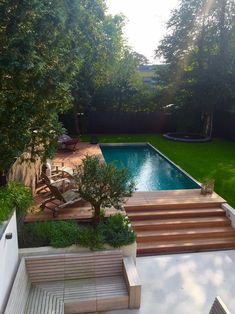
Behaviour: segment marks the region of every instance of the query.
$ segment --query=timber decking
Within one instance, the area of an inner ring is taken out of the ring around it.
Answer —
[[[58,215],[54,218],[50,209],[44,209],[46,210],[35,213],[29,213],[25,216],[24,221],[25,223],[32,222],[46,221],[65,220],[75,220],[84,221],[91,220],[92,216],[92,214],[91,205],[87,204],[83,204],[79,205],[75,205],[64,208],[62,208],[58,211]],[[113,208],[109,208],[105,210],[105,214],[107,217],[116,213],[118,211],[117,210]]]
[[[148,210],[152,208],[154,209],[158,208],[158,209],[162,208],[165,209],[167,205],[168,209],[172,208],[176,208],[180,209],[185,208],[189,208],[192,204],[194,209],[197,204],[199,208],[204,208],[205,204],[207,208],[222,204],[226,201],[216,193],[214,193],[211,195],[201,195],[199,189],[194,189],[190,190],[172,190],[164,191],[142,192],[136,192],[132,197],[128,199],[125,205],[125,208],[130,208],[134,207],[135,211],[139,208],[141,210],[146,207]]]
[[[200,190],[176,190],[174,191],[138,192],[126,202],[125,208],[133,227],[137,234],[137,252],[139,255],[144,254],[160,254],[203,251],[226,249],[235,249],[235,230],[231,227],[231,223],[221,206],[225,201],[220,196],[215,193],[205,196],[200,194]]]

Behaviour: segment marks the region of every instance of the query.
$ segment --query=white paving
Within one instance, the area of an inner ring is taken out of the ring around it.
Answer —
[[[137,268],[142,284],[142,301],[140,310],[123,310],[107,312],[107,314],[171,314],[208,314],[215,297],[220,296],[232,314],[235,313],[235,250],[223,251],[201,253],[168,255],[145,257],[141,257],[137,258]]]

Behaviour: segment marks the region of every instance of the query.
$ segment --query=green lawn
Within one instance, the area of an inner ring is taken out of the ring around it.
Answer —
[[[107,143],[128,142],[149,142],[186,171],[199,181],[202,181],[206,178],[215,178],[215,191],[228,201],[231,206],[235,207],[235,143],[234,143],[220,139],[215,139],[211,142],[207,143],[188,143],[176,142],[163,139],[160,135],[149,134],[139,135],[122,135],[119,134],[115,135],[98,135],[99,142]],[[88,140],[89,136],[83,136],[83,140]]]

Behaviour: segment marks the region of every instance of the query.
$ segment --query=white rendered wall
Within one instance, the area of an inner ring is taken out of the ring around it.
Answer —
[[[14,213],[8,224],[8,225],[0,240],[0,314],[2,314],[6,305],[7,300],[14,278],[16,270],[18,263],[19,256],[18,251],[18,240],[17,235],[16,216],[15,211]],[[12,233],[12,239],[6,239],[5,236],[8,233]]]
[[[227,217],[231,220],[231,224],[234,229],[235,229],[235,209],[231,207],[231,206],[226,203],[225,203],[221,205],[223,206],[222,207],[226,212]]]

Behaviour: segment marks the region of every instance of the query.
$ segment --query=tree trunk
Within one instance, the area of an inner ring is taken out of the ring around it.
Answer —
[[[94,206],[94,226],[95,228],[99,225],[100,221],[100,206],[98,205],[96,206]]]
[[[76,133],[80,135],[80,130],[77,111],[77,106],[78,105],[74,104],[73,109],[74,119],[75,125],[75,129]]]
[[[203,119],[204,120],[203,125],[203,135],[206,136],[210,137],[212,136],[213,124],[213,111],[209,112],[206,112],[202,115],[204,116]]]

